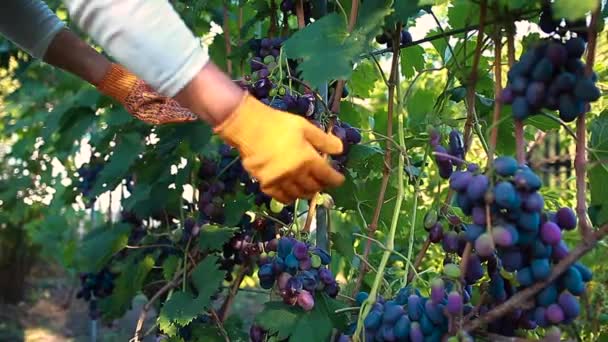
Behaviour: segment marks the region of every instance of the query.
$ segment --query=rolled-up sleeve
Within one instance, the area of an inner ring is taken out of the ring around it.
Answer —
[[[48,7],[45,3],[39,0],[0,0],[0,33],[29,54],[36,58],[43,58],[50,44],[56,35],[65,27],[65,23],[60,20]]]
[[[200,40],[193,35],[167,0],[63,0],[67,6],[72,19],[116,60],[149,84],[162,94],[173,97],[188,84],[209,60],[207,53],[201,46]]]

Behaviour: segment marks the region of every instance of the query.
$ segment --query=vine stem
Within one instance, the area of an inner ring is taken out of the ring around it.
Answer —
[[[515,128],[516,153],[517,162],[522,165],[525,164],[526,158],[525,150],[526,142],[524,136],[524,126],[522,120],[514,120]]]
[[[586,239],[590,236],[592,229],[587,217],[587,183],[586,179],[587,163],[587,153],[586,149],[587,143],[587,133],[585,112],[577,118],[577,137],[575,162],[576,182],[576,193],[577,203],[576,210],[579,221],[579,228],[581,236]],[[589,37],[587,51],[585,72],[588,78],[592,76],[595,59],[597,40],[597,26],[600,8],[599,5],[592,15],[589,30]]]
[[[298,23],[298,27],[299,29],[303,29],[305,26],[305,20],[303,4],[303,0],[297,0],[296,5],[296,14]]]
[[[228,5],[226,1],[224,1],[223,8],[223,28],[222,28],[224,35],[226,54],[227,57],[231,55],[232,51],[231,46],[230,33],[229,20],[229,16]],[[233,68],[232,67],[232,61],[228,58],[226,58],[226,62],[227,74],[232,75]]]
[[[221,308],[219,320],[222,324],[224,322],[228,316],[231,306],[243,280],[248,270],[248,266],[242,266],[238,274],[231,287],[228,295],[223,303]]]
[[[608,234],[608,223],[594,233],[591,233],[588,239],[584,240],[553,268],[551,275],[547,280],[537,283],[517,293],[507,301],[501,304],[477,319],[469,322],[463,327],[467,331],[474,331],[522,306],[525,303],[533,298],[540,291],[553,282],[569,268],[573,264],[596,246],[598,242]]]
[[[464,137],[465,147],[465,151],[469,151],[472,138],[472,129],[475,124],[476,110],[475,106],[476,94],[475,90],[478,77],[478,69],[481,56],[483,49],[483,39],[485,27],[485,21],[487,9],[487,0],[482,0],[480,3],[480,16],[479,21],[480,21],[476,45],[475,53],[473,57],[473,61],[471,73],[468,80],[466,100],[467,118],[465,125]]]
[[[526,156],[525,149],[526,144],[524,134],[523,122],[519,120],[514,120],[515,131],[516,151],[516,158],[519,164],[524,164],[526,160]],[[508,64],[511,68],[515,63],[515,53],[514,32],[509,31],[507,38],[507,48]]]
[[[487,10],[487,0],[482,0],[480,3],[480,22],[476,45],[475,53],[473,57],[473,63],[471,72],[467,86],[467,94],[466,98],[467,120],[465,124],[464,140],[465,144],[465,154],[470,150],[472,138],[472,130],[476,116],[476,111],[475,104],[476,94],[475,90],[478,76],[478,69],[479,63],[483,49],[483,38],[485,27],[484,23]],[[471,254],[472,247],[471,243],[468,242],[465,247],[460,266],[462,276],[465,276],[468,260]]]
[[[352,341],[357,342],[361,341],[361,335],[363,328],[363,321],[369,312],[376,300],[380,284],[384,278],[384,271],[391,253],[390,250],[394,250],[394,242],[398,220],[404,195],[404,169],[405,159],[404,155],[400,153],[398,157],[397,178],[398,186],[395,204],[389,232],[386,244],[387,250],[384,251],[368,297],[361,307],[358,319],[356,330]],[[389,121],[388,125],[392,125],[392,118],[395,107],[395,87],[399,85],[399,59],[398,48],[400,35],[394,35],[393,42],[395,49],[392,59],[390,77],[389,75],[390,84],[388,98],[388,107],[387,109]],[[401,147],[405,146],[403,127],[403,114],[398,104],[398,116],[397,114],[399,129],[397,130]],[[401,32],[401,23],[396,26],[396,32]],[[392,137],[392,129],[387,135]]]
[[[224,327],[222,322],[219,318],[215,310],[211,308],[210,312],[220,332],[224,338],[224,339],[226,342],[230,342],[230,339]]]
[[[494,54],[494,78],[495,84],[494,93],[494,107],[492,127],[490,137],[488,163],[493,164],[494,155],[496,148],[498,136],[498,125],[501,115],[502,105],[500,100],[500,96],[502,91],[502,43],[500,31],[496,33],[494,41],[495,45]]]
[[[408,283],[412,281],[414,279],[415,275],[415,271],[419,268],[426,253],[431,244],[431,240],[427,237],[420,251],[417,255],[415,260],[413,264],[413,271],[409,272],[408,273],[408,277],[407,279]]]
[[[367,228],[368,232],[368,237],[372,237],[377,228],[387,188],[391,170],[392,152],[391,154],[393,140],[391,139],[386,141],[383,163],[383,167],[381,184],[371,222]],[[393,55],[391,67],[391,74],[387,83],[388,91],[387,128],[386,136],[392,138],[393,134],[393,106],[395,93],[394,74],[394,70],[398,65],[398,58]],[[363,282],[364,277],[368,270],[366,263],[361,263],[359,269],[359,273],[354,286],[352,294],[353,298],[359,292]],[[372,241],[368,238],[364,248],[363,259],[367,260],[371,251]]]
[[[406,268],[406,274],[404,278],[403,288],[407,285],[410,280],[409,275],[409,264],[411,260],[413,252],[414,242],[415,226],[417,218],[418,199],[420,194],[420,188],[422,179],[419,177],[415,185],[412,209],[409,237],[409,242],[407,258],[408,264],[408,268]],[[403,124],[400,119],[399,126],[399,142],[401,147],[405,147],[405,140],[401,137]],[[421,167],[420,174],[424,174],[424,168],[429,152],[429,148],[427,148],[423,157],[423,166]],[[414,265],[412,268],[411,273],[416,276],[418,266]],[[398,108],[401,116],[402,101],[399,99]],[[398,83],[397,87],[398,93],[400,88]],[[399,165],[400,169],[403,169],[403,165]],[[419,254],[416,258],[422,259]],[[405,156],[401,153],[400,158]],[[428,242],[428,235],[427,240]]]
[[[151,298],[143,307],[141,311],[137,322],[135,331],[134,336],[130,341],[137,342],[143,337],[141,333],[143,328],[144,322],[147,316],[148,312],[154,303],[163,295],[170,290],[171,290],[179,285],[181,281],[180,277],[184,274],[189,275],[194,269],[194,264],[191,269],[186,272],[186,268],[182,269],[176,273],[171,281],[166,284],[154,294]]]

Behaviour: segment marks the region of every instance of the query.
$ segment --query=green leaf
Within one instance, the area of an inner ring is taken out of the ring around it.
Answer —
[[[589,181],[589,187],[591,198],[591,205],[598,209],[598,220],[597,224],[601,225],[608,222],[608,196],[605,195],[608,193],[608,167],[605,161],[608,160],[608,111],[604,111],[601,115],[595,118],[589,125],[590,132],[589,147],[593,152],[589,153],[590,165],[592,165],[588,171]]]
[[[362,129],[371,129],[370,120],[373,120],[373,113],[368,109],[360,105],[355,104],[351,102],[346,101],[342,101],[340,111],[340,120],[344,121],[350,124],[355,127]]]
[[[209,224],[205,224],[200,228],[199,247],[202,252],[220,250],[224,244],[230,240],[237,232],[237,228],[231,228],[221,227],[214,225]]]
[[[479,20],[479,5],[469,0],[454,0],[448,12],[448,20],[451,27],[456,28],[460,28],[469,25],[477,24]],[[462,36],[461,34],[456,36]]]
[[[83,269],[87,271],[95,272],[108,262],[112,255],[124,248],[128,241],[128,237],[131,227],[127,224],[120,223],[112,226],[104,226],[93,231],[86,236],[80,249],[81,253],[80,263]]]
[[[133,121],[135,119],[121,106],[116,106],[111,110],[104,114],[105,121],[107,122],[109,126],[122,126]]]
[[[105,164],[96,181],[91,192],[91,196],[96,196],[107,190],[113,189],[126,177],[128,172],[131,167],[139,157],[144,148],[142,136],[136,133],[129,133],[120,137],[107,164]]]
[[[433,113],[433,105],[438,95],[433,89],[418,87],[407,101],[407,110],[408,112],[406,125],[416,132],[424,132],[427,122],[427,116]]]
[[[403,75],[408,79],[414,77],[415,74],[423,70],[425,65],[424,54],[424,49],[419,46],[413,46],[402,49],[400,53],[401,70]]]
[[[327,341],[331,335],[334,327],[339,330],[345,326],[344,314],[335,314],[336,310],[341,307],[340,303],[324,295],[316,295],[314,308],[309,313],[298,307],[290,306],[281,302],[267,302],[263,312],[256,317],[256,322],[269,332],[278,334],[278,340],[289,338],[289,342]]]
[[[162,267],[163,269],[163,275],[164,279],[169,281],[172,280],[180,262],[180,258],[175,255],[169,255],[165,260]]]
[[[553,4],[553,8],[554,12],[553,14],[555,18],[565,18],[569,20],[575,20],[583,18],[587,13],[595,10],[600,3],[596,0],[556,0]]]
[[[378,147],[376,147],[369,145],[353,145],[349,151],[349,157],[347,161],[346,167],[357,173],[360,179],[361,178],[368,174],[370,170],[380,170],[383,165],[384,151]]]
[[[185,326],[200,314],[204,312],[211,303],[211,298],[216,292],[220,286],[225,276],[225,272],[218,269],[218,258],[215,256],[207,256],[202,262],[197,265],[191,276],[191,280],[198,293],[197,298],[188,292],[178,291],[174,292],[170,298],[162,306],[158,320],[161,330],[167,333],[175,331],[175,327]]]
[[[419,12],[419,0],[395,0],[393,5],[394,11],[389,20],[386,21],[390,24],[399,21],[407,27],[408,20],[412,17]]]
[[[302,78],[317,87],[331,79],[349,79],[352,73],[352,67],[361,54],[367,52],[373,38],[380,32],[386,16],[391,13],[390,0],[368,0],[362,4],[356,26],[352,32],[348,33],[346,29],[346,23],[341,15],[334,13],[327,15],[294,34],[290,39],[286,41],[283,48],[286,56],[295,59],[301,59],[298,69],[302,72]]]
[[[232,197],[225,198],[225,208],[224,208],[226,219],[223,225],[230,227],[237,226],[241,219],[244,214],[251,208],[253,204],[252,200],[253,199],[239,191],[236,196]]]
[[[103,312],[104,318],[111,319],[115,319],[120,317],[130,308],[133,297],[140,291],[147,276],[154,265],[154,259],[148,254],[144,259],[137,263],[133,263],[135,257],[131,257],[127,262],[128,268],[120,273],[115,282],[115,286],[110,297],[103,299],[100,304],[101,311]],[[132,256],[136,256],[134,253]]]
[[[357,97],[366,98],[370,97],[371,94],[375,87],[375,84],[379,76],[375,66],[372,62],[368,61],[364,61],[355,68],[353,73],[351,81],[348,83],[350,94]]]
[[[337,232],[333,232],[335,233],[331,233],[332,246],[335,250],[349,261],[354,258],[354,239],[353,235],[347,235]]]
[[[553,119],[544,115],[536,115],[532,116],[525,120],[525,125],[531,125],[545,132],[559,129],[560,127],[559,119],[551,114],[546,114],[554,118]]]

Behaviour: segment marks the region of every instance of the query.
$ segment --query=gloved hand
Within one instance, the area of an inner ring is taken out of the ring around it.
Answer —
[[[281,202],[288,204],[299,198],[310,198],[323,188],[339,186],[344,180],[343,175],[333,169],[330,165],[319,153],[338,154],[342,152],[343,148],[341,141],[336,137],[328,134],[301,117],[276,110],[262,103],[247,93],[238,107],[225,121],[215,128],[215,132],[240,152],[244,168],[259,181],[263,192]]]
[[[102,93],[111,97],[123,105],[128,112],[136,118],[147,123],[157,125],[161,124],[174,123],[191,122],[199,120],[198,116],[178,104],[175,100],[161,95],[155,91],[143,81],[138,78],[120,65],[113,64],[102,80],[96,87]]]

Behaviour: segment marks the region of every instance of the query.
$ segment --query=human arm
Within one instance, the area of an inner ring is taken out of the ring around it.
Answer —
[[[128,68],[167,96],[174,96],[180,103],[189,108],[214,127],[215,131],[227,142],[239,150],[245,169],[259,181],[263,191],[283,202],[291,202],[299,197],[310,198],[322,188],[340,185],[344,178],[323,159],[319,152],[333,154],[341,153],[342,145],[339,139],[324,132],[300,117],[275,110],[263,104],[236,86],[226,74],[209,61],[207,53],[201,48],[199,40],[191,32],[166,0],[64,0],[74,21],[111,55]]]
[[[0,33],[32,56],[75,75],[95,86],[103,93],[120,102],[137,119],[153,124],[197,121],[198,117],[188,110],[179,105],[175,100],[162,96],[153,90],[127,70],[113,63],[86,43],[75,34],[67,29],[65,25],[45,3],[39,0],[3,0],[0,10]],[[114,82],[119,76],[123,82]]]

